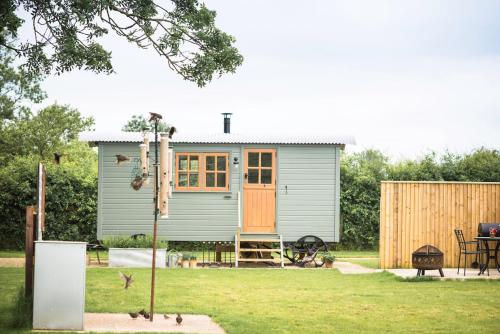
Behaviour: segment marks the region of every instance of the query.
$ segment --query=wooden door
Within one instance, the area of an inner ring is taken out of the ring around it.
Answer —
[[[276,189],[275,184],[276,174],[275,157],[277,152],[273,149],[246,149],[244,152],[244,173],[243,196],[243,209],[244,213],[243,228],[243,232],[275,232],[275,215]]]

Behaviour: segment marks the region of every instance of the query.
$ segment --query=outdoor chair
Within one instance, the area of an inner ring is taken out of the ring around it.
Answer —
[[[457,274],[459,274],[461,260],[461,256],[463,253],[465,258],[464,263],[464,277],[466,274],[467,255],[475,255],[477,263],[479,257],[480,260],[482,254],[486,254],[488,252],[484,249],[481,249],[479,241],[465,241],[462,229],[456,229],[454,230],[459,246],[459,259],[458,263]],[[468,250],[466,246],[471,245],[475,246],[475,250]],[[479,266],[481,269],[481,264]],[[489,276],[489,268],[488,271]]]

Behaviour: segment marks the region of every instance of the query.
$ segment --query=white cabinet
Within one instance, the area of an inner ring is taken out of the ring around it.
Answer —
[[[33,310],[33,329],[84,330],[85,288],[86,250],[86,242],[38,241],[35,245],[34,299]]]

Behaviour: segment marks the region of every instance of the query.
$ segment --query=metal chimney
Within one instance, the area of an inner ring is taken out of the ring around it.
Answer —
[[[230,121],[232,113],[222,113],[224,120],[224,132],[225,134],[229,134],[230,132]]]

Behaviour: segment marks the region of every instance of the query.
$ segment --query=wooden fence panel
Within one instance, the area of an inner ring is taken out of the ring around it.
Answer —
[[[480,222],[487,223],[500,223],[500,183],[435,182],[419,182],[387,181],[381,183],[380,218],[380,268],[411,268],[411,253],[418,248],[426,244],[432,244],[444,252],[444,267],[456,267],[458,263],[458,255],[459,249],[454,233],[455,227],[463,230],[466,240],[472,240],[477,233],[477,226]],[[469,267],[474,259],[469,257]]]

